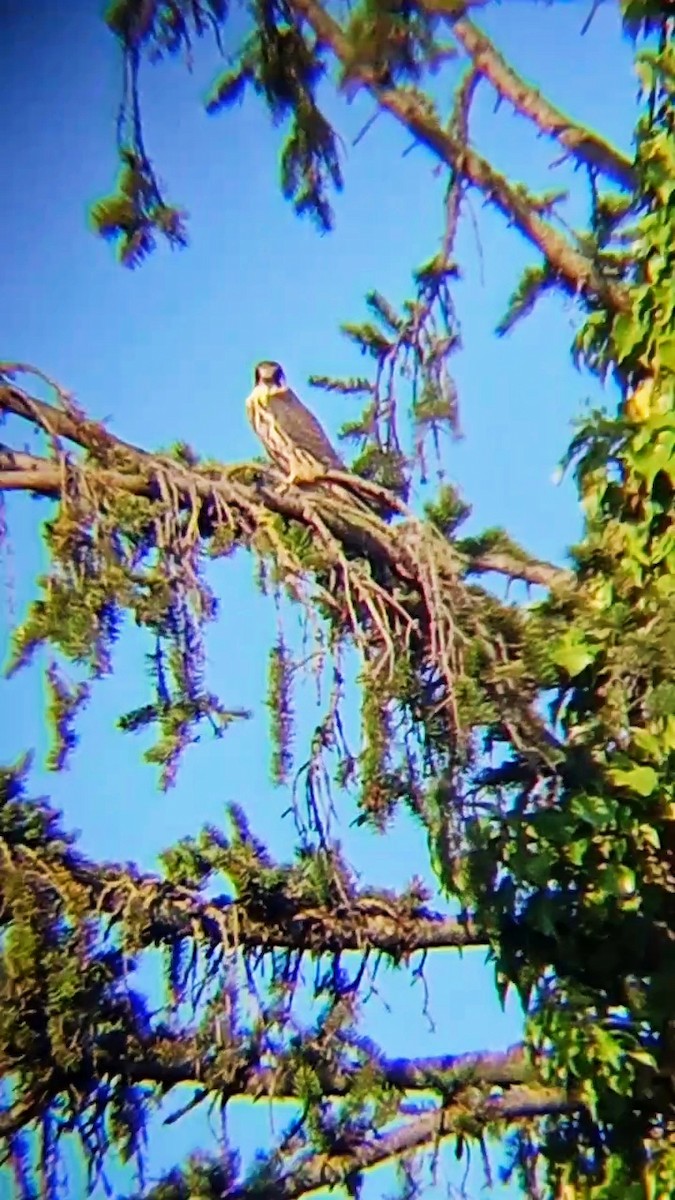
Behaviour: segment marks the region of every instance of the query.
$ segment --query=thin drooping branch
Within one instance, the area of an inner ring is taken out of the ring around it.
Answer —
[[[542,254],[567,292],[600,302],[615,311],[628,312],[630,305],[629,294],[625,288],[605,276],[592,260],[539,215],[536,204],[523,188],[510,182],[454,131],[443,127],[427,104],[411,89],[382,86],[381,79],[375,68],[367,64],[355,63],[349,42],[341,27],[316,0],[291,0],[293,9],[309,23],[321,43],[329,49],[348,74],[350,82],[367,88],[381,108],[391,113],[419,142],[481,192]]]
[[[38,1119],[43,1111],[43,1104],[46,1098],[48,1103],[53,1102],[57,1094],[52,1092],[46,1096],[42,1095],[32,1095],[17,1101],[12,1105],[0,1109],[0,1138],[9,1138],[15,1135]]]
[[[624,189],[632,190],[636,183],[635,171],[629,160],[616,148],[589,129],[575,123],[521,76],[504,58],[491,40],[467,17],[457,20],[449,16],[452,30],[472,60],[479,73],[489,81],[501,97],[510,102],[519,113],[534,123],[540,131],[552,137],[579,162],[601,172]],[[446,0],[424,0],[424,6],[428,11],[445,16],[453,10]]]

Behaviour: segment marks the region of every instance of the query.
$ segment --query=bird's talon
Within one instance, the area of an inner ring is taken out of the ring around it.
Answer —
[[[321,477],[324,472],[316,471],[308,468],[300,471],[296,471],[288,475],[286,483],[290,486],[301,486],[304,484],[315,484]]]

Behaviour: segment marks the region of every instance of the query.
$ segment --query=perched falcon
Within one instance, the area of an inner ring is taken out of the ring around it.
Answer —
[[[255,369],[255,386],[246,401],[246,412],[251,424],[272,462],[287,474],[289,483],[300,481],[311,482],[330,470],[345,471],[344,464],[332,446],[318,421],[287,385],[283,370],[277,362],[263,361]]]

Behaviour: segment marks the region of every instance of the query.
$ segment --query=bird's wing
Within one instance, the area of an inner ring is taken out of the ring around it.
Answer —
[[[282,395],[267,397],[266,404],[272,417],[280,431],[290,438],[294,445],[310,454],[318,461],[337,470],[344,469],[344,465],[318,421],[290,388]]]

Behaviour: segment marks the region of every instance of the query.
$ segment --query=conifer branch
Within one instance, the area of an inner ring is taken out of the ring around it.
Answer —
[[[62,494],[63,474],[55,462],[43,457],[16,451],[0,443],[0,491],[25,491],[56,500]],[[572,573],[549,563],[536,559],[523,558],[496,551],[473,556],[468,561],[468,572],[472,574],[494,573],[532,585],[550,588],[574,581]],[[103,469],[97,473],[101,481],[109,486],[137,495],[152,495],[152,489],[145,475]],[[302,506],[275,494],[270,499],[270,509],[295,519],[302,519]],[[204,496],[209,499],[209,489],[207,485]]]
[[[524,1089],[519,1095],[494,1103],[481,1101],[473,1106],[464,1099],[455,1112],[453,1106],[420,1114],[385,1135],[366,1138],[336,1154],[316,1154],[281,1174],[276,1175],[267,1183],[257,1179],[251,1186],[244,1185],[228,1191],[224,1200],[296,1200],[311,1191],[344,1185],[346,1179],[414,1152],[431,1147],[460,1132],[458,1121],[470,1117],[480,1126],[499,1122],[525,1120],[574,1111],[574,1106],[553,1094],[540,1098]]]
[[[147,914],[144,944],[171,944],[195,937],[215,950],[235,946],[243,951],[281,949],[312,953],[377,952],[397,959],[424,951],[487,945],[487,938],[470,919],[465,921],[410,904],[410,899],[383,892],[349,897],[349,903],[340,908],[324,906],[307,898],[295,898],[281,888],[265,903],[257,894],[253,902],[239,897],[223,897],[206,901],[197,889],[180,886],[151,875],[135,875],[116,866],[95,866],[81,862],[71,867],[73,882],[88,892],[94,910],[120,920],[139,903]]]
[[[299,1156],[289,1163],[278,1154],[271,1157],[269,1174],[257,1172],[255,1180],[241,1183],[218,1193],[225,1200],[295,1200],[320,1188],[342,1186],[346,1179],[415,1151],[422,1151],[460,1133],[469,1117],[475,1128],[498,1127],[553,1115],[572,1114],[580,1109],[580,1104],[571,1100],[559,1089],[518,1086],[498,1097],[486,1096],[480,1087],[459,1087],[455,1096],[441,1108],[421,1112],[385,1133],[374,1136],[347,1132],[338,1138],[332,1151]],[[20,1102],[0,1113],[0,1136],[9,1137],[25,1128],[21,1118],[27,1115],[28,1107]],[[169,1064],[161,1064],[157,1081],[165,1090],[175,1083],[199,1082],[188,1078],[178,1079],[181,1069]],[[132,1063],[128,1081],[149,1082],[143,1064]],[[84,1079],[63,1079],[63,1086],[82,1087]],[[257,1090],[255,1098],[267,1098],[268,1093]],[[126,1075],[125,1064],[121,1064],[121,1072],[114,1073]],[[54,1091],[51,1098],[53,1103],[60,1091]],[[275,1095],[281,1099],[280,1091],[275,1088]],[[41,1103],[50,1102],[48,1096]]]
[[[131,461],[144,468],[158,459],[142,449],[114,436],[98,422],[87,419],[83,413],[57,408],[31,396],[20,388],[0,384],[0,410],[30,421],[52,438],[64,439],[93,453],[106,452],[112,462]],[[61,495],[66,477],[63,466],[53,459],[17,451],[0,443],[0,491],[26,491],[54,499]],[[551,564],[529,558],[489,551],[472,557],[469,564],[470,573],[495,573],[536,585],[552,587],[568,581],[569,573]],[[151,496],[154,490],[146,471],[121,470],[111,467],[97,468],[97,477],[109,488],[138,495]],[[257,486],[254,493],[257,498],[263,497],[271,511],[301,522],[306,519],[306,507],[302,501],[271,486],[263,489]],[[216,484],[191,471],[189,485],[194,487],[207,506],[213,500]],[[352,539],[377,549],[371,527],[369,533],[362,529],[351,534]],[[274,482],[274,472],[257,467],[260,476]],[[250,494],[251,489],[242,484],[237,484],[242,494]],[[223,468],[219,481],[227,477],[228,468]],[[369,490],[379,493],[384,490],[369,486]],[[349,531],[341,529],[345,536],[350,537]]]
[[[354,64],[349,42],[342,28],[316,0],[292,0],[292,8],[312,26],[320,42],[330,49],[340,64],[349,71],[349,81],[367,88],[381,107],[389,112],[438,158],[463,176],[475,187],[537,248],[549,263],[563,287],[569,294],[600,302],[615,311],[627,312],[630,306],[629,295],[624,287],[606,278],[592,260],[539,215],[536,206],[523,188],[510,182],[453,130],[443,128],[435,116],[412,89],[383,86],[376,70],[366,63]]]
[[[540,131],[553,137],[578,161],[595,170],[599,170],[622,188],[632,191],[636,184],[635,170],[629,160],[617,149],[586,127],[578,125],[552,104],[544,95],[531,85],[506,61],[492,41],[467,16],[456,20],[452,15],[454,6],[450,0],[423,0],[423,6],[429,12],[448,17],[453,31],[481,75],[489,81],[502,98],[510,102],[519,113],[534,123]]]
[[[238,1098],[287,1100],[299,1098],[297,1062],[281,1060],[269,1067],[252,1057],[250,1047],[213,1046],[208,1052],[187,1034],[172,1036],[163,1035],[147,1038],[134,1038],[132,1056],[118,1055],[113,1062],[103,1047],[96,1049],[96,1069],[89,1072],[84,1066],[67,1073],[56,1069],[41,1096],[30,1096],[0,1110],[0,1137],[8,1137],[30,1126],[40,1112],[66,1090],[73,1089],[86,1093],[101,1077],[109,1074],[121,1077],[128,1086],[147,1085],[160,1087],[165,1094],[177,1086],[190,1085],[201,1088],[205,1097],[214,1090]],[[518,1116],[526,1095],[530,1104],[563,1106],[570,1102],[564,1091],[541,1085],[521,1046],[516,1045],[503,1052],[480,1052],[412,1059],[376,1057],[372,1064],[384,1086],[406,1093],[423,1092],[455,1093],[459,1106],[466,1098],[468,1088],[474,1090],[474,1104],[478,1101],[477,1088],[483,1103],[489,1103],[493,1111]],[[353,1088],[356,1066],[346,1063],[341,1066],[318,1061],[312,1064],[325,1097],[338,1098],[348,1095]],[[502,1089],[502,1095],[494,1095],[494,1089]]]
[[[464,574],[477,569],[439,528],[403,508],[392,494],[392,509],[405,518],[392,526],[378,515],[384,489],[349,473],[332,473],[335,482],[289,488],[278,471],[254,464],[225,467],[215,462],[200,464],[163,454],[153,455],[120,441],[69,403],[59,409],[35,399],[18,387],[0,385],[0,409],[34,422],[51,439],[52,461],[4,452],[0,460],[0,486],[59,497],[86,521],[93,508],[113,513],[118,499],[130,494],[150,499],[172,522],[187,522],[194,553],[200,553],[205,539],[225,537],[228,545],[253,546],[259,537],[270,539],[287,577],[304,591],[315,587],[313,606],[319,601],[346,626],[355,646],[367,655],[374,644],[383,660],[383,678],[392,679],[397,647],[406,647],[436,675],[440,689],[436,712],[443,712],[449,738],[461,736],[455,686],[464,669],[463,646],[473,639],[489,640],[491,603],[465,584]],[[480,685],[518,753],[528,749],[550,767],[561,750],[548,725],[535,708],[536,683],[524,697],[519,685],[512,685],[500,669],[481,673]],[[344,593],[321,583],[299,553],[292,551],[269,520],[273,513],[308,533],[321,556],[328,579],[347,580]],[[87,450],[84,458],[63,451],[64,438]],[[516,558],[517,577],[525,577],[526,559]],[[515,642],[513,654],[520,655],[520,641]],[[535,571],[533,582],[541,582],[541,571]]]
[[[469,559],[468,573],[494,573],[505,576],[510,579],[517,580],[533,585],[551,588],[573,583],[574,577],[572,572],[540,560],[520,557],[500,551],[487,551]]]

